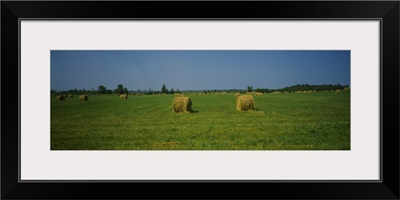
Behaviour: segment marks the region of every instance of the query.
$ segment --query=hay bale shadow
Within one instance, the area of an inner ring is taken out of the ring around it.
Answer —
[[[187,113],[198,113],[199,111],[198,110],[196,111],[191,109],[187,111],[189,112]]]

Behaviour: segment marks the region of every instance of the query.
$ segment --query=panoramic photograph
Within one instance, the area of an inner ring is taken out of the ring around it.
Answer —
[[[52,50],[50,66],[50,122],[51,150],[350,150],[350,96],[351,92],[350,77],[350,50],[344,50]]]

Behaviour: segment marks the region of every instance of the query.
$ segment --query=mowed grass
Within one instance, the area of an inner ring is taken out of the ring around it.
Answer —
[[[127,100],[121,100],[118,96],[108,95],[91,95],[88,102],[80,102],[78,96],[57,102],[55,97],[51,97],[51,150],[58,150],[350,150],[350,92],[317,92],[311,93],[265,94],[260,97],[254,96],[256,111],[237,111],[234,94],[202,95],[185,95],[190,97],[193,103],[192,109],[199,112],[192,113],[172,113],[173,95],[160,96],[156,95],[142,96],[129,96]]]

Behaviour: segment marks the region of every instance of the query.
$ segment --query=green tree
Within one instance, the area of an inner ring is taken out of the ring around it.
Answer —
[[[106,88],[105,86],[101,85],[98,87],[98,90],[99,94],[105,94],[107,89]]]
[[[172,89],[171,87],[170,94],[174,94],[174,92],[173,87]]]
[[[180,94],[180,92],[178,88],[176,92],[176,93]]]
[[[247,86],[247,92],[252,92],[253,88],[252,86]]]
[[[128,90],[125,86],[124,89],[124,94],[128,94]]]
[[[123,93],[124,90],[122,89],[124,88],[122,84],[118,84],[117,89],[117,94],[119,94],[119,95]]]
[[[164,83],[161,90],[161,93],[168,93],[168,89],[166,87]]]

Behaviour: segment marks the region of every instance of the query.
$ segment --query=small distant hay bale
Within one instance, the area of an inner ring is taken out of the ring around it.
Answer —
[[[73,97],[72,93],[71,95],[69,95],[70,98],[74,98]]]
[[[56,97],[57,101],[64,101],[65,100],[65,96],[64,95],[60,95]]]
[[[190,98],[189,97],[185,97],[181,96],[183,97],[175,97],[173,103],[173,112],[176,113],[182,112],[184,113],[191,112],[192,110],[192,102]]]
[[[253,96],[249,95],[242,95],[244,96],[239,96],[236,98],[236,102],[237,110],[241,111],[250,110],[254,110],[255,104]]]
[[[80,99],[79,97],[80,101],[88,101],[88,95],[80,95]]]
[[[260,92],[257,92],[256,91],[255,96],[261,96],[264,95]]]
[[[184,95],[185,94],[175,93],[174,96],[177,97],[183,97]]]
[[[121,94],[120,97],[122,99],[128,99],[128,94]]]

